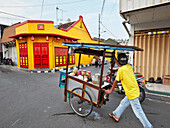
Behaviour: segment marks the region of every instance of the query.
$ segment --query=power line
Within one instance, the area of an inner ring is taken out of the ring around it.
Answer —
[[[101,35],[100,29],[101,19],[104,7],[105,1],[106,0],[103,0],[103,2],[100,14],[99,15],[98,30],[98,42],[100,45],[100,33]]]
[[[104,18],[108,20],[105,21],[107,21],[107,23],[112,15],[111,14],[115,6],[117,1],[115,0],[115,1],[112,8],[111,9],[111,10],[107,18]]]
[[[112,34],[110,35],[112,35],[117,38],[120,39],[116,36],[108,29],[102,24],[102,23],[101,21],[102,26],[108,31]]]
[[[5,19],[18,20],[23,20],[21,19],[13,18],[5,17],[1,17],[0,15],[0,19]]]
[[[0,12],[0,13],[13,16],[22,18],[27,19],[31,19],[27,17],[26,17],[13,14],[1,11]]]
[[[58,3],[48,4],[44,4],[43,6],[53,6],[65,4],[69,4],[81,2],[88,1],[86,0],[76,0],[78,1],[66,2]],[[25,7],[23,8],[28,7],[38,7],[42,6],[42,5],[38,4],[40,5],[27,5],[23,6],[25,5],[17,6],[0,6],[1,7],[5,7],[3,8],[7,7],[14,8],[19,7],[23,7],[21,8]]]
[[[44,1],[44,0],[42,2],[41,14],[40,19],[42,18],[43,9]]]
[[[102,8],[101,11],[101,15],[102,15],[104,7],[105,1],[106,0],[103,0]]]

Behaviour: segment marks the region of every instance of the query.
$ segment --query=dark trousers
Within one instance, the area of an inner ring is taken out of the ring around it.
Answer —
[[[98,62],[95,62],[95,67],[98,67]]]

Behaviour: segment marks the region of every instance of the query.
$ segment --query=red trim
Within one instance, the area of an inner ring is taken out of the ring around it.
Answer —
[[[91,36],[86,26],[82,20],[84,27],[85,25],[85,28],[87,32],[91,39],[92,40],[94,40]]]
[[[53,23],[54,25],[54,22],[52,21],[47,21],[35,20],[29,20],[25,21],[19,24],[15,25],[15,27],[18,27],[24,24],[29,23]]]
[[[56,37],[60,36],[59,37],[73,40],[79,40],[81,39],[71,37],[58,34],[46,33],[20,33],[22,34],[12,35],[14,36],[9,36],[9,38],[17,38],[21,36],[34,36],[32,35],[36,36],[34,35],[39,36],[58,36]]]
[[[67,32],[68,31],[73,27],[82,19],[82,22],[85,27],[86,30],[91,39],[91,40],[95,40],[93,39],[92,38],[83,20],[83,17],[81,16],[79,16],[79,20],[77,21],[69,27],[67,29],[61,28],[60,30],[66,31]]]

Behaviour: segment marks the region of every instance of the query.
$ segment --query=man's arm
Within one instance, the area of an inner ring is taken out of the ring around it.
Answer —
[[[110,90],[105,90],[106,95],[107,94],[110,94],[114,89],[117,85],[118,81],[116,79],[113,84],[113,85]]]

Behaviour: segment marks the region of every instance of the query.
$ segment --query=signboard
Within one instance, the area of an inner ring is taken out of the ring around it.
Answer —
[[[44,30],[44,24],[39,24],[37,25],[38,29],[39,30]]]

